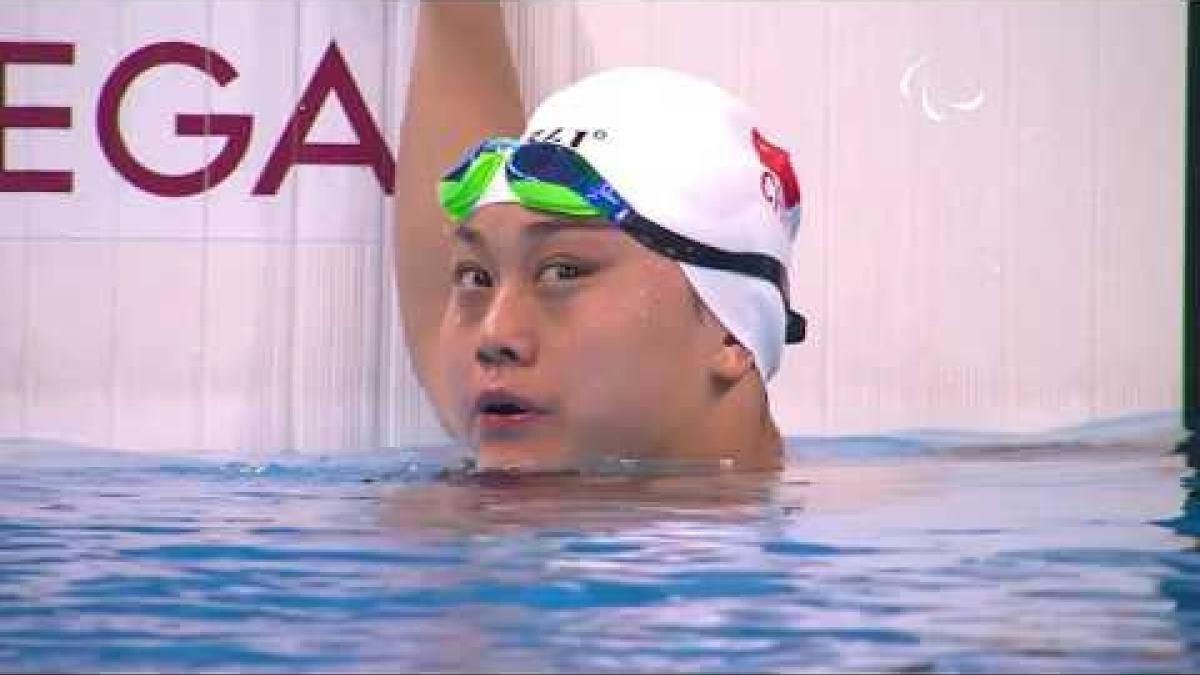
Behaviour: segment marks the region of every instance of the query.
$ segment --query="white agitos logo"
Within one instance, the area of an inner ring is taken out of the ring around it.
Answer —
[[[900,81],[900,92],[906,100],[914,100],[914,81],[917,89],[916,98],[925,117],[938,124],[951,115],[973,112],[981,107],[985,99],[985,94],[982,88],[976,88],[974,94],[966,97],[960,95],[950,100],[937,90],[937,82],[931,74],[932,68],[926,68],[932,59],[929,55],[924,55],[909,65],[905,70]]]

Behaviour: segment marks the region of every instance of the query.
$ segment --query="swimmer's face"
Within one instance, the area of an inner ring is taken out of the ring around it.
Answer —
[[[709,363],[725,332],[697,300],[677,264],[651,251],[603,220],[565,217],[532,211],[515,204],[485,205],[456,231],[451,294],[442,324],[438,357],[444,419],[459,438],[477,450],[480,465],[493,467],[558,468],[598,457],[653,457],[675,452],[678,440],[704,416],[712,399]]]

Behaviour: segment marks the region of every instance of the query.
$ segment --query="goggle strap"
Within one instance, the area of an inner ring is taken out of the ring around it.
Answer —
[[[632,210],[628,210],[619,225],[643,245],[673,260],[703,267],[753,276],[769,282],[777,288],[783,298],[787,313],[785,341],[790,344],[803,341],[806,333],[806,319],[787,306],[787,294],[784,286],[786,275],[784,266],[773,257],[760,253],[726,251],[696,241],[672,231],[649,220]]]
[[[789,307],[787,310],[785,336],[785,343],[790,344],[800,343],[805,339],[807,331],[807,322],[804,316],[796,312]]]
[[[509,187],[523,205],[563,215],[585,217],[604,216],[603,212],[591,204],[582,196],[566,187],[533,179],[523,179],[506,170],[506,178],[509,182]]]
[[[611,220],[648,248],[679,262],[757,277],[774,285],[780,293],[786,310],[786,343],[802,342],[806,334],[806,319],[789,307],[786,285],[786,271],[782,263],[770,256],[757,253],[725,251],[685,237],[641,216],[615,194],[581,194],[567,186],[514,172],[511,166],[506,166],[506,178],[513,193],[527,206],[574,216],[599,216]],[[519,145],[515,139],[493,138],[480,143],[468,153],[456,168],[444,176],[438,185],[439,202],[456,223],[467,217],[501,165],[506,164],[504,150]],[[591,174],[597,173],[584,159],[571,153]],[[602,201],[606,208],[602,208],[593,201]]]

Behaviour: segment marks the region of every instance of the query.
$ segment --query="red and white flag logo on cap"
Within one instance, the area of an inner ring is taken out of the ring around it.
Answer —
[[[787,230],[789,238],[794,236],[800,220],[801,210],[801,195],[799,185],[788,154],[784,149],[769,142],[757,129],[752,129],[752,138],[755,150],[761,162],[766,169],[761,176],[760,185],[764,197],[774,210]]]

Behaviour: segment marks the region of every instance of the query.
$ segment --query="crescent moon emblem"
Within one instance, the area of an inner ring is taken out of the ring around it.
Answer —
[[[940,122],[944,120],[945,115],[939,111],[935,109],[932,102],[930,101],[928,89],[922,85],[921,90],[921,106],[924,113],[931,121]]]
[[[931,93],[928,78],[922,78],[918,85],[921,110],[925,116],[933,122],[943,122],[947,117],[947,110],[951,109],[959,112],[971,112],[980,108],[985,100],[985,93],[981,87],[971,98],[957,101],[938,101],[935,96]],[[911,63],[905,68],[899,83],[900,92],[903,97],[911,100],[913,96],[914,82],[917,78],[917,73],[933,58],[926,53]]]
[[[979,108],[983,103],[985,99],[985,93],[981,88],[974,97],[965,101],[948,103],[949,106],[961,111],[973,111]]]
[[[916,73],[929,59],[929,55],[924,55],[907,67],[900,81],[900,90],[902,95],[907,99],[911,99],[911,83]]]

